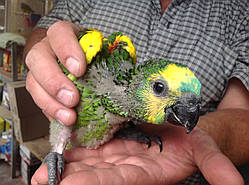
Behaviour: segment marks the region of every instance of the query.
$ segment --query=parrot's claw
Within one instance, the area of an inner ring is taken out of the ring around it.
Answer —
[[[139,129],[134,125],[131,125],[129,122],[129,127],[125,127],[120,129],[120,130],[116,132],[114,136],[117,138],[129,140],[134,140],[138,142],[147,144],[148,148],[152,147],[151,146],[151,143],[152,141],[156,143],[159,147],[160,148],[160,152],[162,152],[163,148],[161,138],[159,136],[152,134],[143,132],[143,131]]]
[[[59,173],[59,180],[62,180],[62,176],[64,169],[64,159],[63,155],[56,152],[51,152],[45,157],[44,162],[47,166],[48,170],[48,184],[51,185],[57,185],[58,183],[57,170]]]

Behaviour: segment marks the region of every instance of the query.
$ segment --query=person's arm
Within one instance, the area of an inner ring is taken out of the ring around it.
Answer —
[[[206,115],[201,117],[198,126],[207,132],[216,142],[224,154],[228,156],[231,161],[237,165],[245,163],[249,161],[249,149],[248,145],[249,141],[249,93],[241,81],[233,77],[229,82],[225,95],[223,99],[219,105],[217,111]]]

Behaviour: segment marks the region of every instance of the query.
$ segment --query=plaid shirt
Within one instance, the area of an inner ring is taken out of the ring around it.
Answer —
[[[150,58],[161,58],[183,64],[189,67],[202,83],[202,90],[201,95],[203,99],[201,110],[203,114],[214,111],[221,100],[227,87],[228,80],[233,77],[240,79],[249,91],[249,0],[173,0],[162,16],[161,11],[160,0],[123,0],[119,1],[113,0],[58,0],[55,6],[51,12],[40,20],[37,27],[48,28],[50,25],[59,20],[66,20],[87,28],[95,28],[102,32],[106,36],[114,32],[119,31],[129,36],[132,40],[137,50],[138,64]],[[190,178],[182,184],[201,184],[197,179]],[[195,175],[200,177],[199,172]]]

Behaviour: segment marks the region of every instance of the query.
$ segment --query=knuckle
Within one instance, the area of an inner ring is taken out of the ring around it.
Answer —
[[[69,22],[63,21],[58,21],[56,22],[49,27],[47,33],[48,36],[49,34],[50,36],[51,32],[58,31],[58,29],[63,28],[64,28],[69,25]]]
[[[59,83],[62,81],[57,77],[58,76],[54,74],[52,77],[50,75],[46,75],[42,81],[41,84],[43,86],[49,91],[49,95],[50,94],[53,96],[55,96],[61,87],[62,83]]]
[[[28,72],[26,80],[26,90],[30,93],[32,93],[32,88],[34,85],[34,80],[33,80],[31,72]]]
[[[37,60],[38,60],[42,53],[44,53],[44,50],[46,50],[45,48],[46,46],[44,42],[44,40],[41,41],[37,43],[31,48],[26,57],[25,62],[27,66],[29,69],[32,68],[32,65],[36,64]]]
[[[35,100],[36,104],[40,107],[40,109],[48,114],[50,114],[51,110],[50,106],[52,105],[40,100],[39,102],[39,100]]]
[[[26,57],[25,62],[28,68],[30,68],[32,64],[33,59],[35,55],[34,53],[35,51],[34,52],[33,47],[28,53]]]

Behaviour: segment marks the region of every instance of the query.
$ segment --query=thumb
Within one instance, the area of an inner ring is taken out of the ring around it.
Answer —
[[[32,177],[31,182],[32,185],[45,184],[49,183],[48,182],[48,177],[47,166],[44,164],[42,164],[36,171]]]
[[[233,164],[220,150],[214,140],[205,132],[199,128],[196,128],[192,135],[193,156],[194,156],[195,163],[198,167],[208,182],[213,185],[243,185],[244,183],[243,179],[242,177]]]
[[[63,21],[59,21],[50,26],[50,27],[47,32],[47,35],[49,43],[53,51],[63,65],[73,74],[78,77],[83,75],[85,73],[87,64],[84,52],[83,52],[81,47],[78,42],[77,36],[79,32],[79,31],[83,29],[74,24],[70,22]]]

